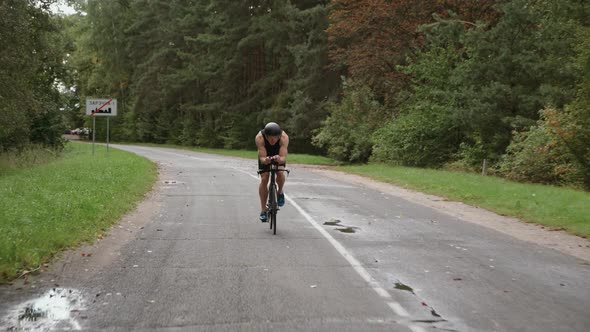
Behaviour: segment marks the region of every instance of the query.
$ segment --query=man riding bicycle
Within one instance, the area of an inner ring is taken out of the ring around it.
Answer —
[[[276,162],[280,169],[284,169],[286,162],[286,158],[288,149],[289,139],[288,135],[283,131],[277,123],[270,122],[256,135],[255,140],[258,151],[258,165],[260,170],[269,170],[271,162]],[[270,173],[266,172],[260,174],[261,180],[259,187],[259,192],[261,208],[261,212],[259,218],[262,222],[268,222],[268,217],[266,211],[266,202],[268,194],[268,185]],[[277,202],[279,206],[283,206],[285,201],[283,191],[283,187],[285,180],[285,176],[283,172],[277,172],[276,176],[276,180],[278,187],[278,195]]]

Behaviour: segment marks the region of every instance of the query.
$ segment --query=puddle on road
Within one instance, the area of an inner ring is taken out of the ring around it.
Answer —
[[[341,221],[336,219],[331,219],[330,221],[322,223],[324,224],[322,225],[337,226],[338,226],[339,223],[341,223]]]
[[[7,331],[51,331],[74,330],[81,330],[81,326],[77,320],[79,313],[84,310],[84,302],[81,292],[73,289],[54,288],[46,293],[41,297],[24,303],[14,308],[10,312],[2,321],[5,326],[0,326],[0,330]]]
[[[348,227],[344,228],[339,228],[335,229],[337,230],[344,233],[354,233],[356,232],[354,227]]]
[[[425,319],[423,320],[412,320],[412,322],[424,323],[433,324],[433,323],[446,322],[446,320],[431,320]],[[456,330],[451,330],[454,331]],[[449,331],[448,329],[447,331]]]
[[[330,219],[330,221],[324,222],[323,225],[332,226],[337,226],[341,228],[336,228],[336,230],[337,230],[344,233],[356,233],[356,230],[360,229],[358,227],[354,227],[343,225],[341,224],[341,220],[335,219]]]
[[[402,283],[398,282],[395,283],[395,288],[397,289],[412,292],[410,293],[415,294],[412,288]]]

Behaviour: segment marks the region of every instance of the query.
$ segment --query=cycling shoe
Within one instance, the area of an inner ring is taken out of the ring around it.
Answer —
[[[283,193],[282,193],[278,195],[277,202],[279,207],[280,207],[284,206],[285,202],[285,198]]]
[[[264,212],[261,212],[259,218],[261,222],[268,222],[268,219],[266,211],[262,211]]]

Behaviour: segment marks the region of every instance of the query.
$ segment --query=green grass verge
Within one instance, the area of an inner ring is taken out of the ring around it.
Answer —
[[[256,162],[257,154],[256,150],[235,150],[219,149],[196,147],[182,146],[178,145],[166,144],[136,143],[117,143],[120,144],[139,145],[144,146],[161,147],[179,149],[198,152],[214,154],[237,157],[255,160]],[[340,163],[330,158],[314,155],[294,153],[288,153],[287,162],[291,164],[327,165],[336,165]]]
[[[37,165],[16,171],[5,172],[0,178],[0,284],[16,277],[24,270],[35,268],[64,248],[71,247],[83,242],[95,240],[98,235],[105,231],[125,213],[133,209],[146,192],[150,190],[157,177],[157,170],[155,164],[134,154],[110,148],[108,155],[104,146],[96,146],[94,157],[91,144],[71,142],[67,146],[63,155],[42,165]]]
[[[590,237],[590,193],[567,188],[542,185],[518,183],[495,177],[464,173],[393,166],[378,164],[371,164],[359,166],[341,166],[336,169],[361,175],[407,188],[444,197],[487,209],[503,215],[514,216],[524,221],[537,223],[558,229],[564,229],[569,232],[584,237]]]

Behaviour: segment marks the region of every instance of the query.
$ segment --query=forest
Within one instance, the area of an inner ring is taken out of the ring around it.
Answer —
[[[0,0],[0,154],[13,153],[34,147],[60,149],[65,144],[62,135],[67,128],[88,127],[93,122],[85,113],[85,98],[116,98],[119,113],[110,120],[110,141],[171,144],[232,149],[254,149],[254,137],[267,121],[277,121],[291,138],[289,151],[325,155],[344,163],[381,162],[396,165],[480,172],[485,161],[488,174],[518,181],[568,186],[590,191],[590,2],[586,0],[119,0],[67,0],[77,13],[66,16],[52,9],[57,0]],[[104,119],[97,119],[96,138],[105,139]]]

